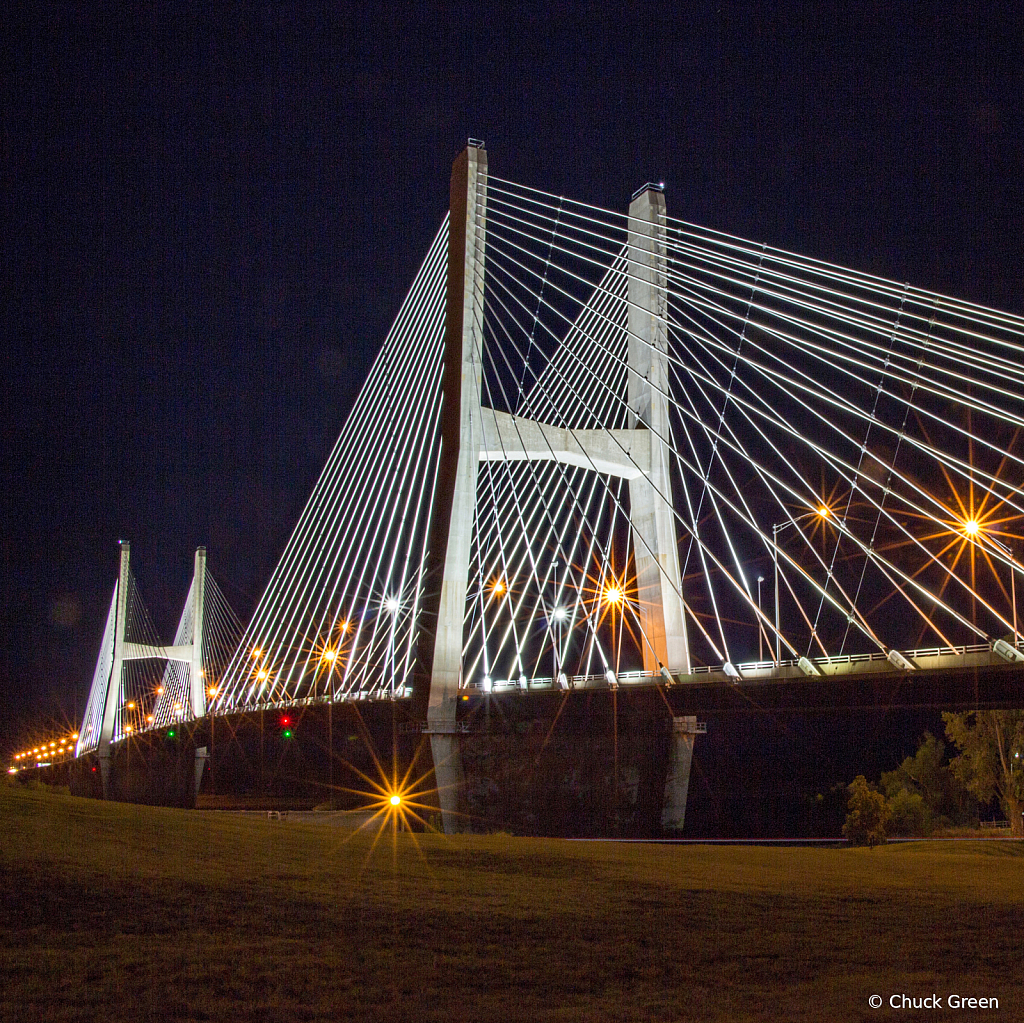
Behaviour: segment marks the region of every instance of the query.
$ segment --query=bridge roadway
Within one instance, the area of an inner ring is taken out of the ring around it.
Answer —
[[[465,690],[472,698],[488,693],[543,693],[614,689],[621,692],[663,685],[675,713],[778,708],[790,710],[875,709],[900,706],[951,710],[1024,707],[1024,663],[1012,663],[1013,649],[1007,642],[1005,655],[995,652],[990,644],[916,649],[901,654],[911,668],[896,667],[890,657],[880,652],[811,659],[813,670],[808,672],[805,659],[751,662],[734,666],[697,667],[690,674],[671,677],[640,672],[565,677],[497,680],[469,682]]]
[[[829,677],[883,673],[905,675],[913,671],[931,672],[952,669],[956,670],[1004,667],[1011,663],[1013,649],[1010,643],[1002,643],[1009,655],[998,654],[990,643],[965,646],[925,648],[890,654],[879,652],[776,661],[770,660],[729,665],[696,667],[690,674],[656,674],[640,671],[573,676],[560,676],[557,681],[550,677],[473,681],[465,688],[489,692],[500,692],[512,689],[528,690],[613,688],[621,686],[668,684],[673,685],[720,683],[773,682],[802,678]],[[1019,667],[1024,668],[1024,641],[1019,641],[1017,655]],[[910,667],[894,665],[894,657],[906,662]]]
[[[798,660],[750,662],[737,665],[733,676],[724,666],[696,668],[691,674],[670,677],[637,671],[619,674],[613,681],[604,674],[520,679],[473,680],[461,692],[470,709],[486,697],[553,697],[564,693],[611,692],[623,694],[651,691],[660,686],[674,713],[755,712],[773,709],[791,711],[882,710],[899,707],[944,710],[1024,708],[1024,663],[1012,663],[985,644],[952,648],[927,648],[907,651],[904,655],[911,669],[897,668],[884,653],[853,654],[813,660],[817,673],[809,674]],[[327,703],[323,697],[309,697],[229,710],[228,715],[261,710],[279,710]],[[366,690],[340,699],[336,703],[380,702],[391,697]],[[409,706],[411,689],[396,694],[395,702]],[[405,727],[417,727],[411,720]]]

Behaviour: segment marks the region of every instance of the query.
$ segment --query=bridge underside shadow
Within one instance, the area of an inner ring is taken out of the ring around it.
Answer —
[[[845,711],[904,709],[959,711],[982,709],[1014,709],[1024,706],[1024,670],[1019,665],[995,664],[933,671],[897,672],[868,672],[823,679],[809,677],[778,680],[746,680],[736,683],[689,684],[666,687],[665,692],[675,713],[751,713],[760,711],[781,710],[808,712],[839,710]]]
[[[943,736],[942,711],[1020,707],[1024,672],[1009,665],[930,673],[875,673],[830,680],[621,686],[615,689],[465,695],[459,702],[458,739],[465,772],[457,807],[465,830],[592,837],[837,837],[845,812],[845,785],[859,772],[875,778],[911,753],[924,730]],[[430,749],[407,700],[265,709],[199,721],[115,744],[111,768],[112,797],[126,801],[226,809],[323,808],[358,811],[374,803],[398,781],[416,782],[428,826],[438,826]],[[708,729],[695,738],[685,827],[663,828],[663,812],[672,745],[672,721],[696,716]],[[100,780],[94,757],[76,760],[69,781],[76,794],[99,796]]]

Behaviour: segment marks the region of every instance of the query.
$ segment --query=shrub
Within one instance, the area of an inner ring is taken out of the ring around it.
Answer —
[[[845,837],[853,845],[873,847],[885,843],[886,837],[887,810],[885,797],[870,786],[863,775],[858,775],[847,788],[849,795],[848,814],[842,830]]]

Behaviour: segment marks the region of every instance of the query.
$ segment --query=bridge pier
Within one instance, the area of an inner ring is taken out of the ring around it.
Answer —
[[[668,831],[683,832],[690,774],[695,738],[700,730],[696,716],[685,715],[672,718],[668,762],[661,819],[661,827]]]

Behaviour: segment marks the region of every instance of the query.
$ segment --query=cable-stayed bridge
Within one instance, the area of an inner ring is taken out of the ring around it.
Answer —
[[[221,598],[218,654],[201,661],[188,607],[171,648],[115,626],[129,617],[131,586],[116,590],[80,741],[81,751],[123,738],[131,701],[139,730],[193,718],[303,703],[409,699],[430,740],[447,828],[461,780],[459,703],[466,693],[570,691],[632,686],[743,685],[799,678],[829,687],[832,677],[992,669],[1024,662],[1016,599],[1021,563],[1024,318],[697,227],[670,215],[660,185],[641,187],[625,212],[608,211],[491,176],[483,143],[471,142],[452,168],[451,205],[268,585],[240,641]],[[159,685],[121,682],[141,657],[169,659]],[[192,623],[203,620],[203,587],[193,582]]]

